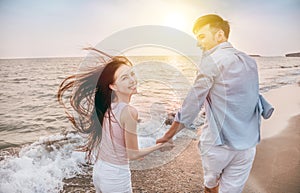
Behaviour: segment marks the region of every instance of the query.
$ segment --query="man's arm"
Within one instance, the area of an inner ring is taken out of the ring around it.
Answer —
[[[157,139],[156,143],[163,143],[167,142],[177,133],[184,128],[184,125],[179,122],[175,121],[174,121],[169,129],[165,134],[164,136],[158,139]]]
[[[194,83],[183,103],[180,111],[176,115],[175,120],[172,124],[170,128],[161,139],[157,139],[156,143],[160,143],[165,142],[171,139],[172,137],[186,126],[187,128],[193,122],[199,113],[204,102],[205,101],[210,89],[213,85],[214,79],[219,73],[216,63],[211,59],[205,61],[201,66]]]
[[[169,141],[172,137],[180,131],[186,126],[188,127],[194,120],[197,116],[199,113],[208,93],[212,85],[212,82],[210,78],[199,74],[192,88],[189,92],[183,103],[181,110],[176,114],[175,120],[172,124],[168,131],[166,132],[164,136],[158,139],[157,139],[156,143],[161,143]]]

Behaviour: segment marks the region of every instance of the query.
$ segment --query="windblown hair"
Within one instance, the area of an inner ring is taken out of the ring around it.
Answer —
[[[224,20],[219,16],[214,14],[207,14],[209,15],[205,15],[198,18],[195,23],[193,29],[193,33],[196,34],[199,29],[204,26],[208,24],[209,24],[211,28],[214,28],[223,30],[224,32],[225,37],[228,39],[230,31],[230,27],[228,21]]]
[[[123,65],[132,66],[131,62],[124,56],[111,56],[101,51],[94,48],[85,48],[85,50],[95,51],[98,54],[96,56],[99,62],[96,67],[90,68],[87,72],[70,76],[65,79],[60,85],[57,95],[58,101],[65,109],[68,118],[71,122],[75,129],[81,133],[88,135],[87,142],[79,149],[86,152],[86,157],[89,162],[92,160],[92,154],[96,147],[100,144],[102,136],[102,129],[104,116],[108,115],[109,123],[111,123],[111,104],[115,97],[115,96],[109,85],[114,83],[115,79],[114,75],[118,68]],[[75,111],[76,116],[72,115],[67,109],[64,99],[66,96],[68,100],[72,110]],[[110,132],[112,132],[112,128],[110,128]]]

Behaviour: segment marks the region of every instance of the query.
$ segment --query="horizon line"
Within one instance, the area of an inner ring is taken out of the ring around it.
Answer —
[[[0,57],[0,60],[19,59],[47,59],[62,58],[83,58],[87,56],[39,56],[33,57],[29,56],[31,57]],[[252,57],[286,57],[287,54],[283,55],[269,55],[251,54],[246,54]],[[139,57],[143,56],[142,57],[148,56],[146,57],[155,56],[179,56],[177,55],[171,55],[173,54],[167,55],[162,55],[156,54],[148,55],[144,55],[128,54],[130,55],[125,55],[129,57],[132,56]],[[192,54],[190,55],[186,55],[189,56],[200,56],[198,55]],[[290,54],[295,54],[293,53],[287,53]]]

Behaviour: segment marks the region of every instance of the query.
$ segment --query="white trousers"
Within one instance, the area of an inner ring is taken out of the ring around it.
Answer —
[[[93,172],[93,182],[97,193],[132,193],[131,178],[131,171],[130,173],[129,165],[117,165],[106,162],[102,160],[98,160],[94,165]]]
[[[200,142],[199,144],[201,155],[204,174],[204,185],[209,188],[213,188],[219,185],[219,193],[241,193],[247,180],[251,170],[255,155],[256,151],[256,147],[251,148],[246,150],[233,150],[225,146],[219,146],[201,147]]]

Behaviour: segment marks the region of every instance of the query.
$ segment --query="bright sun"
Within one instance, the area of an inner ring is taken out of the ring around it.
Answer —
[[[183,30],[186,26],[186,23],[183,15],[179,13],[171,13],[167,15],[164,20],[164,25],[175,28]]]

